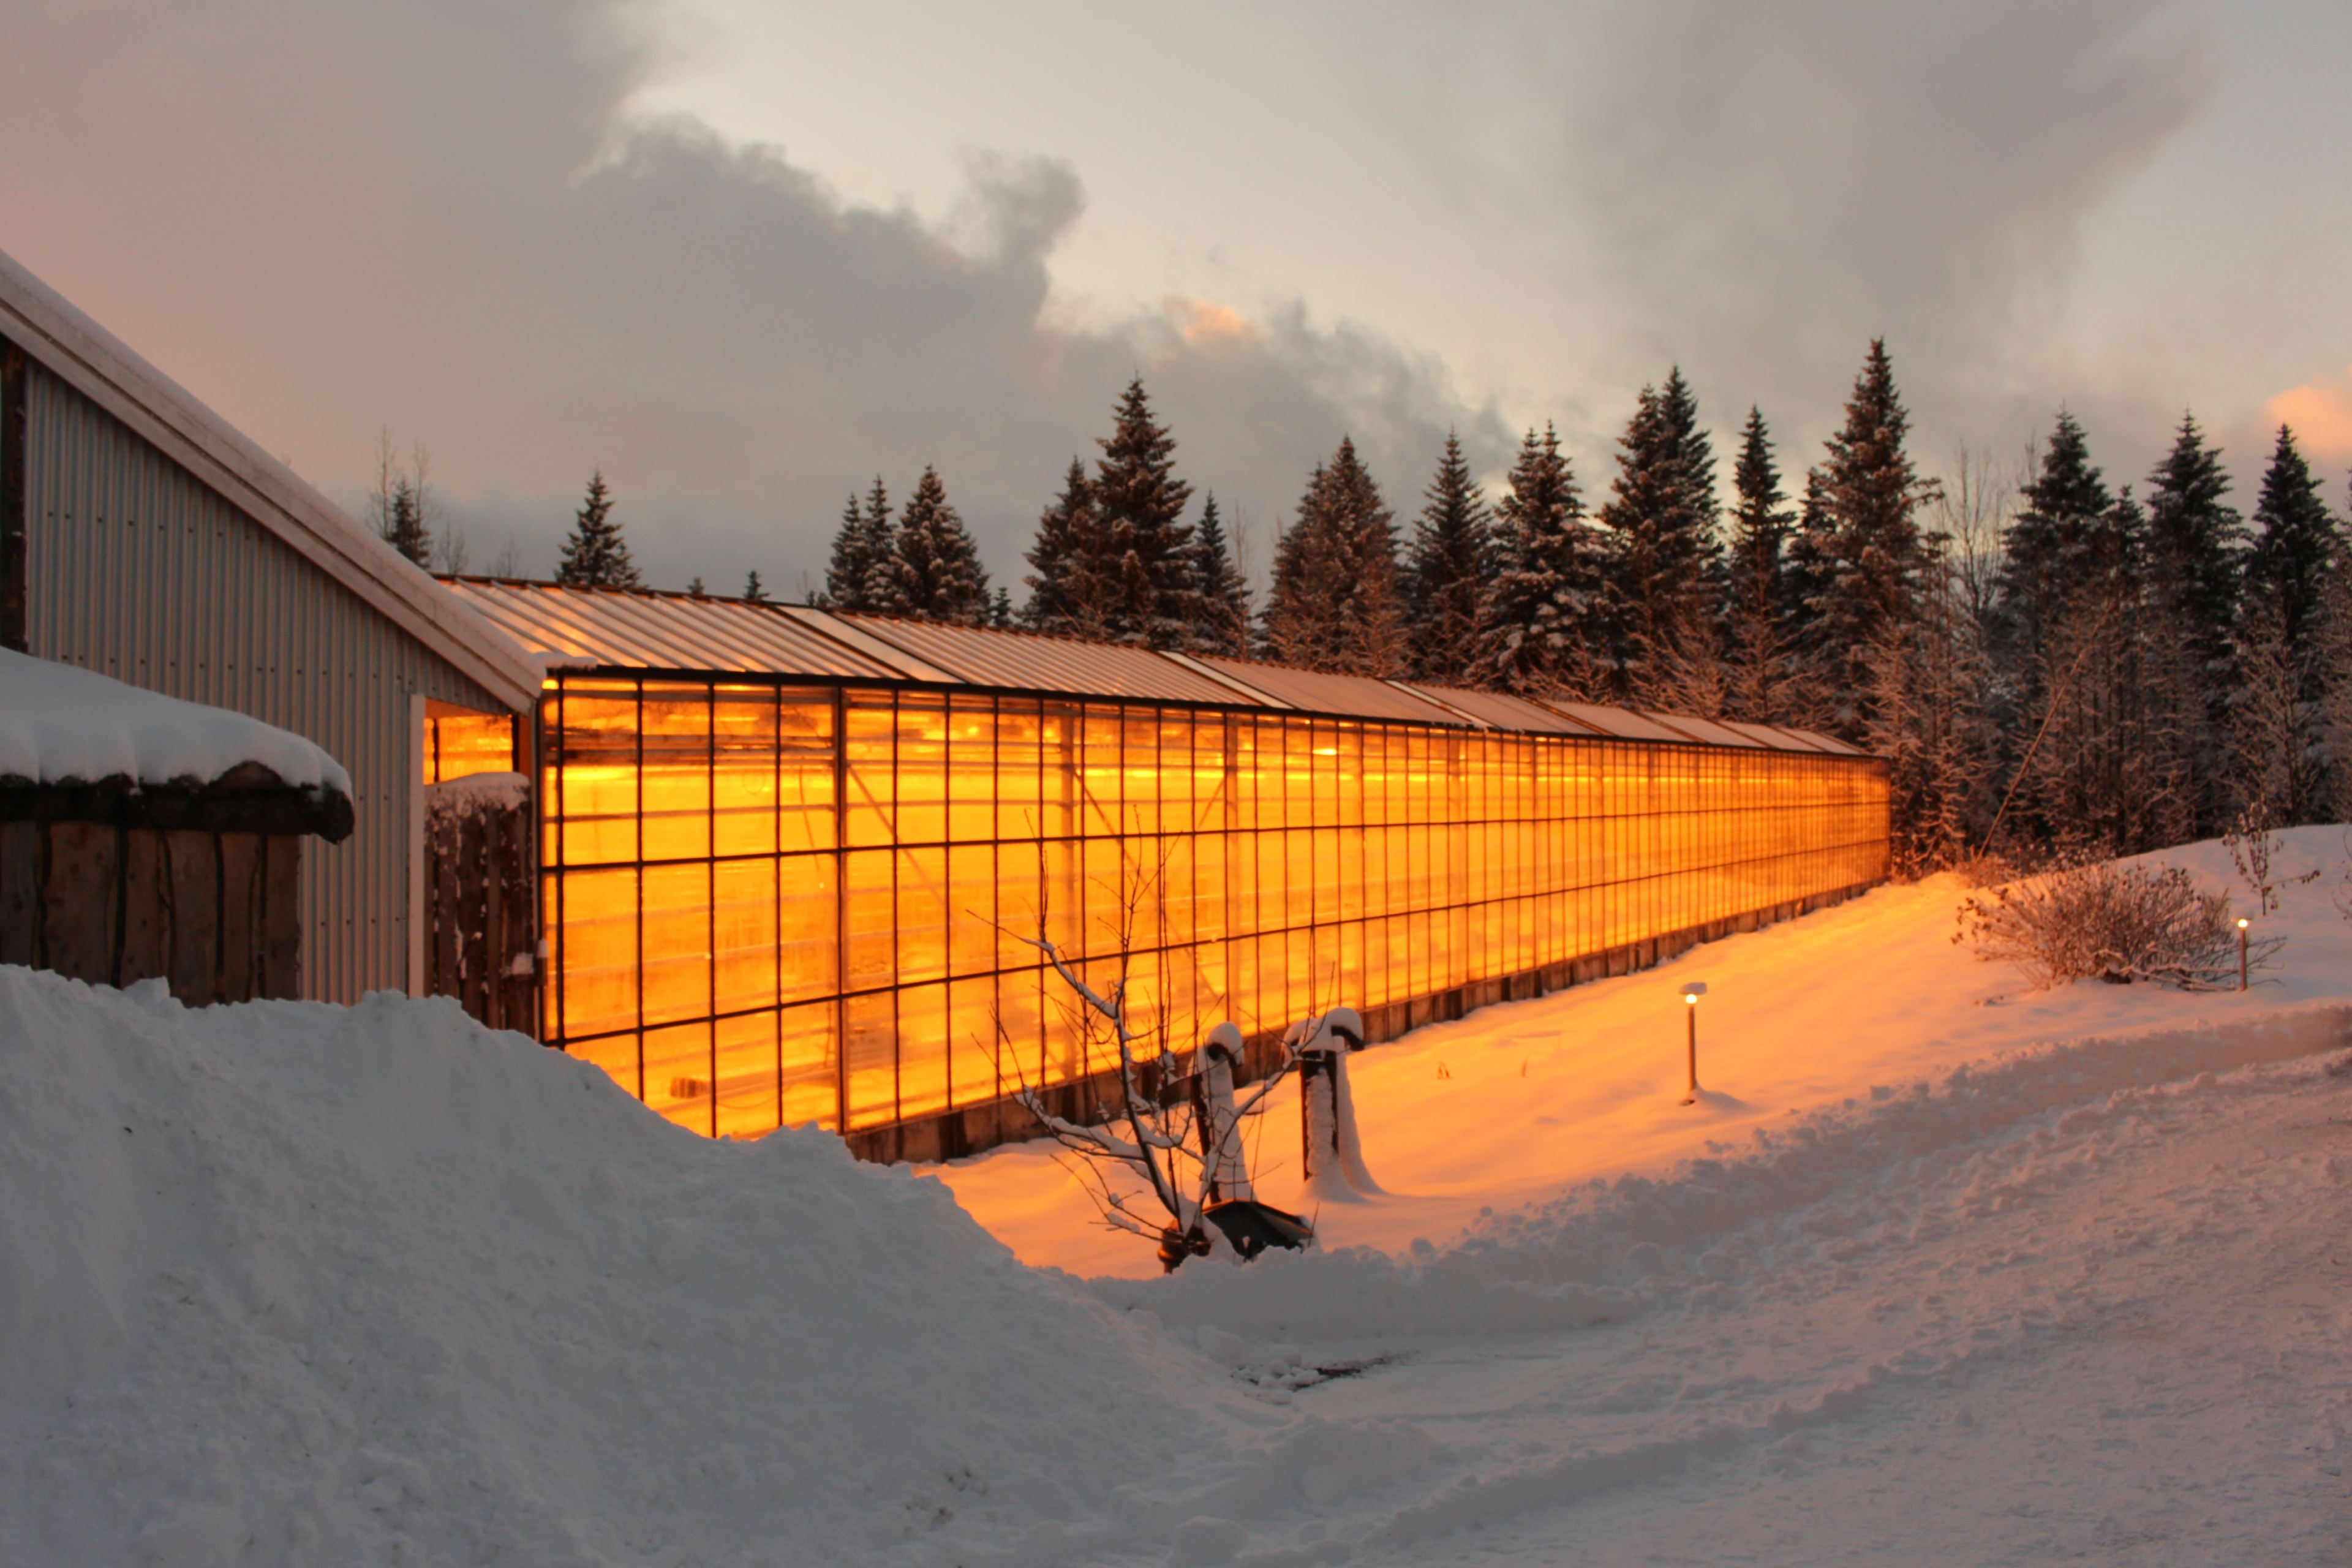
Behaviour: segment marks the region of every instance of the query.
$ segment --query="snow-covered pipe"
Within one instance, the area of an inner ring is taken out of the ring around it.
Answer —
[[[1293,1026],[1285,1038],[1299,1045],[1304,1173],[1308,1191],[1322,1199],[1341,1201],[1384,1193],[1366,1166],[1347,1072],[1347,1057],[1365,1047],[1361,1016],[1351,1007],[1339,1007]]]
[[[1207,1179],[1207,1200],[1211,1203],[1255,1199],[1235,1107],[1234,1073],[1244,1050],[1244,1037],[1237,1026],[1227,1020],[1213,1028],[1196,1051],[1194,1071],[1198,1095],[1198,1126]]]

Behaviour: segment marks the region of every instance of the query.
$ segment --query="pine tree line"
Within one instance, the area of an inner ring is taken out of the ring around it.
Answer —
[[[1749,408],[1721,499],[1711,444],[1680,367],[1638,395],[1603,504],[1593,510],[1554,429],[1528,430],[1496,497],[1487,497],[1450,435],[1406,537],[1351,439],[1316,467],[1276,548],[1265,600],[1253,622],[1212,500],[1188,538],[1170,439],[1132,383],[1093,474],[1075,458],[1030,550],[1028,626],[1069,635],[1254,656],[1305,668],[1811,728],[1888,761],[1901,865],[1931,868],[1988,847],[2139,850],[2223,830],[2257,800],[2272,822],[2305,821],[2352,804],[2352,549],[2288,432],[2281,430],[2250,531],[2231,506],[2220,453],[2186,416],[2140,497],[2105,483],[2080,423],[2064,411],[2013,483],[1966,451],[1949,480],[1927,477],[1909,454],[1910,422],[1883,341],[1870,343],[1837,429],[1792,496],[1763,412]]]
[[[2221,453],[2186,415],[2140,495],[2105,480],[2082,424],[2063,409],[2013,479],[1969,452],[1944,479],[1926,476],[1909,455],[1910,425],[1883,341],[1870,343],[1838,427],[1794,491],[1760,408],[1748,409],[1721,496],[1712,445],[1680,367],[1639,393],[1596,510],[1552,428],[1530,429],[1491,499],[1451,434],[1405,530],[1350,438],[1315,468],[1275,549],[1265,601],[1255,612],[1234,538],[1213,494],[1198,509],[1139,376],[1122,392],[1092,464],[1074,456],[1027,551],[1026,605],[994,592],[933,468],[897,509],[879,478],[845,505],[821,600],[839,607],[1287,663],[1314,669],[1792,726],[1830,734],[1887,761],[1900,867],[1927,868],[1988,847],[2134,852],[2221,831],[2254,805],[2274,824],[2306,821],[2352,807],[2352,544],[2288,430],[2281,428],[2250,523],[2231,506]],[[565,548],[564,581],[635,583],[600,475]]]

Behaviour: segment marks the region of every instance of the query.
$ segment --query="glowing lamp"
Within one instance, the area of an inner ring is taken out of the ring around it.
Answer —
[[[2240,955],[2240,989],[2242,993],[2248,989],[2248,936],[2250,922],[2247,917],[2239,917],[2236,922],[2239,935]]]
[[[1698,1089],[1696,1075],[1696,1010],[1699,998],[1706,994],[1707,986],[1704,982],[1691,981],[1681,985],[1680,993],[1686,1008],[1686,1038],[1688,1078],[1688,1090],[1685,1098],[1681,1103],[1686,1106],[1696,1104]]]

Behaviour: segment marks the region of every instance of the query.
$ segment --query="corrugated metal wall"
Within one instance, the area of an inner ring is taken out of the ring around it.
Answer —
[[[304,847],[302,986],[306,996],[349,1003],[369,989],[406,986],[409,792],[421,787],[411,742],[411,693],[493,711],[503,704],[37,363],[30,374],[27,445],[29,647],[34,655],[89,668],[142,688],[246,713],[312,739],[342,763],[353,778],[356,829],[341,846],[309,840]]]

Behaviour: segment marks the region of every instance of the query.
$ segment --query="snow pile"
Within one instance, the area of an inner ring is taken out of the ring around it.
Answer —
[[[513,811],[528,806],[530,783],[527,775],[514,771],[469,774],[425,786],[427,815],[434,817],[458,817]]]
[[[0,649],[0,779],[47,784],[127,779],[137,784],[202,786],[248,763],[266,767],[286,784],[350,795],[350,775],[327,752],[307,740],[247,716],[150,692],[79,668]]]
[[[931,1181],[851,1161],[837,1139],[807,1131],[741,1144],[703,1141],[651,1115],[594,1068],[470,1022],[452,1004],[375,995],[352,1009],[287,1002],[185,1011],[151,983],[125,994],[0,966],[0,1562],[142,1563],[564,1563],[1048,1560],[1133,1480],[1222,1448],[1217,1405],[1236,1399],[1196,1352],[1055,1276],[1022,1268]]]

